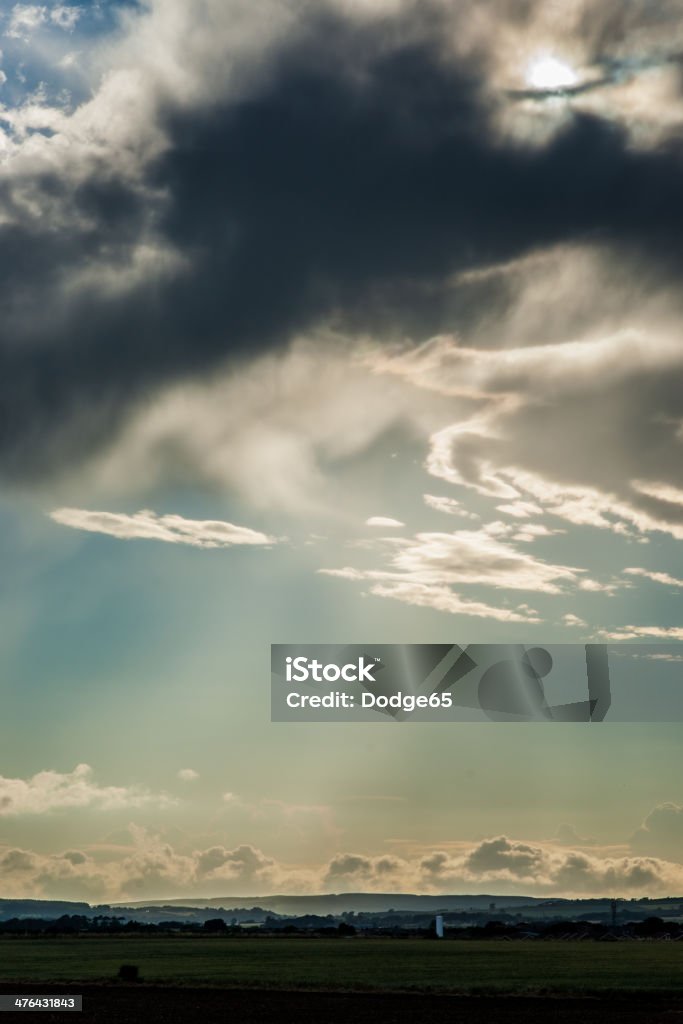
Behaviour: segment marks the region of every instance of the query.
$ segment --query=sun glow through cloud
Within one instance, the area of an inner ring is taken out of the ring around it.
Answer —
[[[563,89],[574,86],[578,81],[577,76],[573,69],[567,64],[554,57],[548,56],[544,56],[535,58],[527,69],[526,79],[528,84],[534,89],[543,90]]]

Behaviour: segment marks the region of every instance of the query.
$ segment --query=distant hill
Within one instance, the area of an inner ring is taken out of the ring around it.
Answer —
[[[92,916],[96,913],[102,913],[106,910],[95,909],[86,903],[80,902],[45,900],[19,899],[0,899],[0,918],[5,920],[12,917],[32,917],[57,918],[66,914]]]
[[[499,908],[509,908],[547,901],[538,898],[517,896],[473,895],[427,895],[387,893],[343,893],[298,896],[282,895],[243,897],[190,898],[164,901],[163,907],[180,907],[242,909],[257,907],[282,915],[316,914],[321,915],[349,912],[368,912],[409,911],[435,912],[439,910],[464,910],[468,909],[485,910],[493,903]],[[159,906],[159,901],[139,901],[125,904],[128,908],[143,908]]]
[[[434,914],[438,912],[475,913],[492,919],[497,915],[523,914],[526,919],[577,918],[610,913],[610,897],[582,899],[500,895],[424,895],[404,893],[341,893],[293,896],[283,895],[239,897],[233,896],[146,901],[101,905],[55,900],[0,899],[0,920],[5,921],[11,918],[32,918],[55,919],[65,915],[114,916],[141,922],[190,921],[200,922],[218,916],[230,921],[262,921],[270,914],[291,917],[310,915],[338,917],[346,913],[369,914],[385,914],[393,912],[404,914]],[[658,914],[683,916],[683,896],[656,899],[619,900],[620,910],[640,918]]]
[[[296,896],[284,895],[239,897],[191,898],[163,901],[164,908],[247,909],[257,907],[277,914],[288,915],[312,914],[375,913],[394,911],[411,912],[463,911],[472,910],[486,913],[493,904],[496,910],[517,910],[522,907],[532,910],[546,910],[579,912],[609,902],[610,896],[589,899],[555,898],[488,894],[464,895],[424,895],[400,893],[343,893]],[[635,901],[634,905],[647,904],[653,912],[655,907],[683,904],[682,897],[669,897],[660,899]],[[140,909],[161,906],[160,901],[140,901],[124,904],[130,909]]]

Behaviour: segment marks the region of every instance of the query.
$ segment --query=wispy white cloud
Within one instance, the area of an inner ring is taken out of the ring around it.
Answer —
[[[365,525],[372,527],[385,528],[401,528],[405,526],[405,523],[391,517],[379,516],[375,516],[367,519]]]
[[[75,27],[83,12],[80,7],[60,4],[50,10],[50,20],[58,27],[66,31],[72,31]]]
[[[674,486],[670,484],[656,481],[636,480],[632,480],[631,483],[634,489],[647,497],[650,497],[660,502],[681,508],[683,508],[683,489]]]
[[[638,507],[628,501],[621,500],[616,494],[605,492],[593,487],[557,484],[536,474],[513,469],[503,470],[501,475],[515,486],[537,498],[549,514],[562,518],[575,525],[608,529],[625,536],[632,534],[634,529],[643,533],[650,531],[660,531],[669,533],[677,539],[683,539],[683,525],[661,514]]]
[[[586,622],[578,616],[572,613],[567,613],[562,618],[562,620],[565,625],[570,627],[583,628],[587,626]]]
[[[673,627],[628,625],[610,630],[603,630],[602,633],[606,638],[616,640],[622,640],[644,638],[662,639],[678,641],[683,639],[683,628],[679,627]]]
[[[669,369],[681,363],[680,349],[674,339],[661,338],[658,345],[651,346],[647,337],[638,330],[616,332],[608,337],[502,349],[473,348],[462,344],[452,335],[438,336],[418,347],[401,353],[374,353],[369,357],[375,370],[408,378],[421,387],[446,394],[493,399],[524,394],[534,380],[543,381],[545,394],[562,395],[570,385],[575,388],[585,386],[606,373],[617,373],[621,379],[630,377],[636,363],[652,368]]]
[[[200,486],[237,491],[251,506],[272,508],[287,514],[330,517],[345,514],[363,522],[367,515],[367,498],[353,487],[341,487],[329,467],[340,460],[362,456],[377,439],[402,423],[414,435],[427,438],[444,415],[445,401],[415,401],[414,387],[391,377],[370,374],[361,360],[357,343],[346,337],[323,332],[297,338],[285,350],[260,356],[240,367],[240,373],[218,371],[209,379],[162,388],[155,400],[133,413],[115,443],[82,470],[84,482],[101,492],[118,495],[164,481],[181,467]]]
[[[530,543],[542,537],[548,537],[568,532],[563,529],[553,529],[539,523],[523,523],[516,532],[512,534],[512,539],[526,543]]]
[[[320,573],[370,585],[370,593],[441,611],[511,622],[539,622],[538,612],[524,603],[497,607],[489,602],[465,597],[451,588],[475,585],[498,589],[557,595],[573,590],[586,590],[611,594],[618,584],[591,579],[581,568],[545,561],[517,548],[512,541],[530,542],[555,532],[539,524],[510,525],[496,520],[475,530],[459,530],[448,533],[420,533],[411,538],[388,538],[380,550],[389,562],[385,568],[359,568],[351,566],[319,569]]]
[[[392,566],[398,573],[421,579],[424,583],[450,584],[487,584],[495,587],[551,593],[559,593],[564,582],[578,583],[582,570],[543,561],[525,552],[518,551],[515,547],[497,536],[498,530],[495,522],[476,530],[460,530],[449,533],[421,533],[398,548],[392,559]]]
[[[48,8],[43,5],[23,4],[19,3],[14,5],[10,13],[8,25],[5,33],[8,37],[16,39],[27,40],[33,32],[48,20]]]
[[[636,567],[624,569],[624,573],[632,576],[636,576],[651,580],[651,581],[665,585],[679,588],[683,586],[683,580],[672,576],[665,572],[656,572]]]
[[[178,515],[159,515],[149,510],[143,510],[133,515],[68,508],[59,508],[49,514],[51,519],[58,523],[75,529],[103,534],[120,539],[148,539],[203,548],[220,548],[238,545],[269,546],[278,542],[276,538],[254,530],[222,521],[186,519]]]
[[[461,518],[476,520],[480,518],[477,514],[466,509],[458,500],[449,497],[426,494],[423,497],[425,504],[436,511]]]
[[[467,599],[445,586],[422,584],[418,582],[391,582],[372,584],[371,593],[377,596],[398,600],[417,607],[424,607],[451,614],[483,618],[500,622],[537,623],[542,621],[535,612],[525,604],[519,604],[509,608],[492,605],[485,602]]]
[[[178,771],[177,776],[180,781],[189,782],[197,781],[200,777],[200,773],[191,768],[186,768]]]
[[[546,308],[540,289],[547,273],[539,267],[520,269],[520,300],[506,311],[505,322],[492,318],[506,338],[506,345],[476,347],[444,335],[413,348],[374,351],[366,357],[374,372],[398,376],[421,389],[469,402],[469,411],[432,434],[426,468],[433,476],[500,502],[499,512],[520,519],[546,514],[559,517],[575,526],[590,526],[644,541],[655,530],[683,539],[683,494],[676,437],[681,421],[681,402],[669,385],[671,374],[680,371],[683,361],[674,326],[678,315],[670,300],[659,298],[659,307],[649,306],[650,324],[642,322],[642,313],[624,298],[624,284],[608,278],[607,257],[571,249],[557,261],[566,276],[556,281],[570,321],[575,300],[565,292],[579,265],[589,264],[611,298],[598,303],[596,336],[533,346],[523,338],[523,330],[543,330],[541,311]],[[608,325],[618,317],[610,305],[617,294],[632,312],[633,328],[610,331]],[[584,281],[584,294],[591,295],[595,285]],[[662,484],[662,466],[673,482]],[[518,330],[521,337],[516,345],[508,336]]]
[[[497,510],[511,516],[518,518],[528,518],[535,515],[542,515],[544,510],[539,506],[531,502],[521,500],[511,503],[497,506]]]

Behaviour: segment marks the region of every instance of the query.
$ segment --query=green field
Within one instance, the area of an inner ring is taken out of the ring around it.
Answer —
[[[144,982],[199,986],[396,991],[407,990],[477,994],[604,993],[608,991],[683,994],[683,943],[614,943],[431,941],[356,938],[339,940],[230,938],[119,936],[83,937],[0,938],[0,982],[112,982],[123,962],[138,965]]]

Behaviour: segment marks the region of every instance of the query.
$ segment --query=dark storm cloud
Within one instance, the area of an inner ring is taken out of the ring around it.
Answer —
[[[21,184],[10,181],[1,196],[12,225],[0,229],[0,468],[9,477],[40,476],[82,456],[102,442],[135,402],[146,399],[162,384],[283,343],[296,332],[328,319],[343,327],[430,333],[444,327],[446,278],[454,272],[508,260],[544,245],[579,239],[614,241],[641,250],[669,274],[677,265],[682,226],[681,154],[677,146],[634,152],[622,130],[592,116],[576,114],[561,133],[539,148],[503,140],[488,128],[488,103],[472,61],[458,66],[445,58],[436,40],[388,45],[390,27],[348,25],[322,17],[300,42],[276,56],[265,83],[250,97],[190,110],[165,109],[161,118],[169,146],[135,181],[101,163],[78,186],[56,172]],[[151,276],[143,271],[125,287],[87,287],[88,272],[125,273],[136,244],[148,242],[182,256],[182,269]],[[27,187],[48,213],[28,218],[20,200]]]

